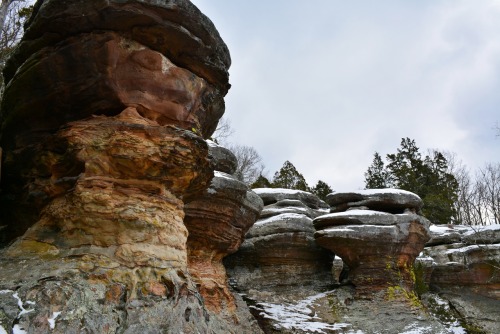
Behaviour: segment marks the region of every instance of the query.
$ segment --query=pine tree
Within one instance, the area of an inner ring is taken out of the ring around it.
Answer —
[[[252,189],[257,188],[271,188],[271,183],[266,177],[261,174],[259,176],[254,183],[250,184]]]
[[[280,170],[276,172],[273,178],[272,185],[273,188],[280,188],[295,189],[299,190],[308,191],[308,186],[306,181],[302,174],[300,174],[292,163],[288,161],[286,161],[283,166]]]
[[[371,166],[370,166],[365,174],[365,189],[380,189],[388,187],[388,182],[387,173],[385,169],[384,163],[379,153],[375,152],[373,161]]]
[[[433,151],[431,156],[425,156],[424,165],[427,170],[424,176],[423,182],[425,185],[423,196],[425,206],[422,210],[423,214],[432,221],[441,222],[449,222],[450,218],[456,215],[454,203],[458,200],[458,191],[459,185],[454,175],[448,173],[448,163],[443,154],[438,151]]]
[[[327,195],[333,192],[332,188],[325,182],[321,180],[319,180],[316,185],[315,187],[311,188],[311,192],[320,198],[320,199],[325,200]]]
[[[435,151],[429,156],[428,155],[423,158],[414,140],[407,138],[403,138],[400,146],[395,154],[386,154],[387,165],[385,166],[379,154],[375,153],[373,162],[365,174],[365,184],[366,188],[380,188],[384,185],[391,188],[396,188],[410,191],[418,195],[422,198],[424,205],[421,213],[434,223],[439,224],[446,224],[450,223],[452,218],[455,214],[455,208],[454,204],[458,197],[458,183],[454,176],[448,172],[448,162],[442,153]]]
[[[424,172],[423,163],[419,149],[416,145],[415,141],[408,138],[403,138],[401,141],[401,148],[397,149],[397,154],[388,154],[387,157],[388,162],[387,166],[388,182],[389,186],[414,192],[418,194],[422,190],[420,189],[421,183],[421,177]]]

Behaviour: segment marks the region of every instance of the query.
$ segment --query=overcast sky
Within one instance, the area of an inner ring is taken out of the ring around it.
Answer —
[[[363,189],[364,173],[371,163],[375,150],[383,156],[396,151],[403,137],[413,138],[423,153],[432,148],[454,152],[472,170],[491,162],[500,162],[500,140],[493,128],[500,120],[500,0],[407,0],[403,1],[269,0],[240,1],[228,0],[192,0],[213,21],[229,48],[232,59],[230,74],[231,89],[226,97],[226,114],[234,131],[231,141],[236,144],[252,146],[261,154],[269,177],[289,159],[312,186],[320,179],[326,181],[336,191]]]

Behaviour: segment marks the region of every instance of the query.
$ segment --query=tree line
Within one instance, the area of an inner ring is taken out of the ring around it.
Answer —
[[[320,198],[324,200],[328,194],[333,192],[332,188],[325,182],[320,179],[315,186],[310,187],[303,176],[289,160],[285,161],[283,165],[274,175],[271,179],[265,176],[265,167],[261,157],[255,148],[245,145],[236,145],[229,142],[228,138],[230,138],[233,132],[230,122],[227,118],[223,117],[220,121],[216,130],[211,139],[224,146],[233,152],[237,159],[237,167],[234,176],[239,180],[247,184],[252,188],[281,188],[307,191],[315,194]]]
[[[473,174],[458,160],[454,154],[437,150],[429,150],[425,155],[421,152],[415,141],[409,138],[402,138],[400,146],[395,153],[387,154],[384,160],[378,152],[374,153],[373,161],[365,173],[365,189],[397,188],[413,192],[421,197],[424,203],[422,214],[436,224],[453,224],[476,225],[500,224],[500,163],[488,163]],[[239,161],[235,176],[252,187],[297,189],[313,193],[324,200],[328,194],[333,192],[332,187],[320,179],[312,188],[307,183],[304,177],[290,161],[286,161],[281,168],[270,178],[266,177],[264,171],[265,167],[259,154],[253,147],[227,144]],[[225,119],[222,123],[223,135],[231,132],[229,122]]]
[[[432,150],[427,155],[423,156],[413,139],[403,138],[397,152],[392,154],[386,154],[385,163],[379,153],[375,152],[372,163],[368,168],[365,174],[365,188],[397,188],[414,192],[422,198],[424,205],[422,212],[431,222],[438,224],[454,224],[477,225],[500,224],[500,163],[488,163],[474,174],[470,173],[462,163],[458,162],[454,154]]]

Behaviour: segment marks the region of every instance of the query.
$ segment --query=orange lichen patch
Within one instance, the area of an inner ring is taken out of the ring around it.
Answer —
[[[104,302],[107,304],[119,304],[123,299],[126,292],[125,293],[125,288],[123,285],[119,284],[112,284],[107,287],[106,292],[104,296]]]
[[[166,286],[164,284],[157,282],[147,282],[145,283],[144,284],[144,292],[147,294],[151,294],[157,296],[166,296],[168,291]]]

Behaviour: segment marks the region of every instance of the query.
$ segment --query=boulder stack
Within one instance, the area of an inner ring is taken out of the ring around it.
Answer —
[[[427,282],[432,287],[439,289],[459,286],[468,287],[485,296],[500,300],[500,277],[498,273],[500,269],[500,225],[476,226],[444,225],[430,225],[431,237],[418,260],[426,270],[431,272]]]
[[[328,205],[310,193],[298,190],[258,188],[253,190],[261,197],[265,205],[258,220],[249,230],[238,252],[226,258],[225,263],[232,281],[239,290],[244,291],[262,292],[261,296],[267,292],[274,296],[298,293],[301,289],[319,291],[332,284],[332,278],[331,267],[333,255],[315,244],[314,235],[313,219],[328,212]]]
[[[332,207],[333,213],[321,216],[313,220],[316,229],[315,238],[318,244],[330,250],[340,257],[349,268],[349,279],[355,286],[359,296],[369,295],[377,291],[386,290],[392,294],[397,293],[407,294],[412,290],[414,282],[412,271],[413,262],[422,250],[429,237],[429,221],[416,213],[422,207],[422,202],[417,195],[403,190],[382,189],[378,190],[366,190],[350,193],[335,193],[328,195],[327,201]]]
[[[247,185],[232,176],[236,165],[236,159],[230,151],[211,142],[209,152],[213,166],[217,169],[209,187],[203,194],[188,202],[185,207],[186,216],[184,221],[189,233],[187,244],[188,252],[188,265],[190,273],[194,278],[200,292],[204,299],[206,307],[217,312],[224,310],[234,311],[236,304],[227,284],[226,271],[221,261],[224,257],[237,251],[243,241],[245,234],[257,219],[263,205],[259,196],[249,189]]]

